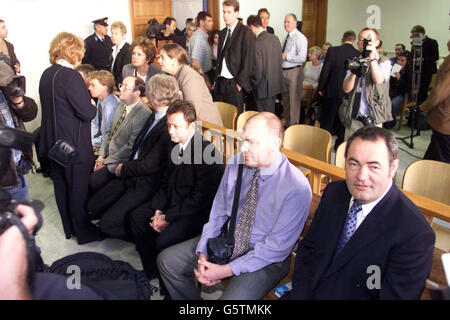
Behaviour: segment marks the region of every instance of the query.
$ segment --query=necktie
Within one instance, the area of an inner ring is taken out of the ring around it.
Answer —
[[[235,241],[233,253],[230,260],[232,260],[244,254],[248,251],[250,240],[250,238],[255,218],[256,208],[257,205],[258,187],[259,170],[256,170],[253,175],[252,181],[243,206],[236,228],[234,235],[234,241]]]
[[[183,157],[183,153],[184,151],[180,143],[179,148],[179,153],[178,151],[179,158],[182,158]]]
[[[149,128],[151,127],[155,120],[156,111],[155,113],[154,111],[143,128],[140,132],[133,145],[132,152],[130,156],[130,161],[133,160],[137,152],[140,148],[142,144],[149,132]]]
[[[229,46],[231,35],[231,30],[232,29],[228,28],[227,34],[223,48],[223,52],[222,56],[224,56],[225,53]]]
[[[282,52],[283,54],[285,51],[287,42],[289,38],[289,34],[288,34],[283,45]]]
[[[354,200],[346,219],[343,230],[338,242],[335,253],[335,257],[340,253],[343,248],[355,232],[357,223],[357,215],[362,209],[362,205],[355,200]]]
[[[123,121],[125,118],[127,113],[126,108],[126,106],[124,106],[124,109],[122,113],[121,117],[116,124],[112,132],[111,137],[112,138],[115,134]]]
[[[102,133],[101,134],[102,117],[102,105],[103,104],[99,103],[98,110],[98,131],[94,137],[95,138],[100,137]]]

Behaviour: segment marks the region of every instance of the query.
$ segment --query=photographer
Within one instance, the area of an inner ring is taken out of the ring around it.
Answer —
[[[35,119],[37,115],[37,106],[34,100],[24,96],[25,92],[25,78],[21,76],[15,76],[13,69],[0,58],[0,110],[1,114],[0,121],[0,126],[15,128],[26,131],[24,123]],[[28,188],[28,183],[25,176],[34,165],[33,159],[32,148],[31,145],[26,151],[22,152],[12,148],[11,157],[12,157],[9,168],[5,174],[0,177],[0,188],[8,192],[11,196],[13,200],[25,200],[29,199]]]
[[[391,101],[389,97],[389,81],[391,69],[391,64],[388,58],[384,56],[379,56],[377,49],[380,43],[378,32],[374,29],[366,28],[360,32],[358,39],[358,47],[361,52],[360,58],[349,63],[349,71],[343,85],[344,92],[348,94],[348,99],[345,99],[341,107],[340,114],[342,122],[346,128],[345,139],[361,127],[374,125],[379,126],[383,123],[392,120],[391,107]],[[353,64],[360,65],[356,69]]]

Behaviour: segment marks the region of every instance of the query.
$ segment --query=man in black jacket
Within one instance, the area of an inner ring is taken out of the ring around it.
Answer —
[[[320,121],[321,128],[326,130],[337,137],[335,144],[335,150],[344,140],[345,129],[338,116],[338,110],[344,96],[344,92],[342,86],[346,73],[344,64],[347,59],[352,59],[359,56],[359,51],[353,47],[356,45],[356,36],[355,32],[350,30],[345,32],[342,38],[342,45],[328,48],[327,54],[324,63],[321,73],[317,90],[322,99],[322,109]]]
[[[86,64],[91,64],[97,70],[111,70],[111,57],[113,44],[111,39],[108,35],[108,28],[107,17],[103,18],[92,21],[94,24],[94,33],[85,39],[85,53],[81,63]]]
[[[159,188],[168,164],[168,154],[170,146],[170,137],[167,131],[167,120],[166,113],[168,105],[179,98],[179,86],[175,78],[164,74],[159,74],[152,77],[148,84],[150,93],[148,97],[154,111],[136,138],[128,161],[118,164],[115,172],[116,177],[97,192],[89,199],[87,206],[93,220],[100,218],[100,227],[103,232],[114,237],[128,239],[127,217],[130,212],[146,201],[152,198]]]
[[[395,185],[392,180],[398,168],[398,144],[393,134],[385,129],[377,127],[364,127],[355,132],[348,140],[345,155],[346,180],[329,184],[324,192],[308,233],[301,243],[296,258],[293,279],[292,299],[343,299],[347,300],[404,299],[419,299],[432,265],[435,235],[422,213]]]
[[[239,2],[235,0],[227,0],[223,2],[223,14],[226,27],[220,31],[217,58],[217,66],[215,78],[215,84],[216,100],[230,103],[238,108],[238,114],[242,113],[244,90],[248,93],[251,89],[250,76],[252,72],[254,57],[254,48],[255,38],[250,29],[242,24],[238,21],[239,9]]]
[[[196,115],[194,106],[190,102],[178,101],[171,105],[167,111],[167,123],[170,136],[173,143],[170,153],[169,168],[159,190],[151,201],[147,202],[135,210],[130,216],[130,224],[133,236],[146,273],[151,278],[157,276],[156,259],[158,253],[168,247],[192,238],[201,233],[203,225],[208,221],[212,203],[224,171],[221,155],[210,142],[203,139],[201,135],[196,129]]]

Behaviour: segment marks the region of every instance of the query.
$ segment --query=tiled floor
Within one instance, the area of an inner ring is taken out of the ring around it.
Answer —
[[[43,211],[44,224],[37,236],[37,244],[42,249],[42,253],[45,263],[50,264],[56,260],[70,254],[86,251],[93,251],[103,253],[114,259],[127,261],[138,269],[143,269],[140,260],[132,244],[119,240],[110,239],[79,246],[74,239],[66,240],[62,229],[61,222],[54,197],[53,185],[51,180],[40,175],[30,175],[26,178],[30,181],[30,195],[32,199],[38,199],[44,202],[45,208]],[[396,184],[400,187],[404,171],[409,164],[421,158],[426,150],[430,139],[431,131],[421,132],[421,136],[414,138],[415,148],[411,149],[401,142],[399,155],[400,161],[400,169],[397,175]],[[436,228],[437,234],[437,246],[445,250],[450,250],[450,236],[449,229],[450,225],[446,224],[446,228]],[[204,297],[208,299],[216,298],[220,294],[213,290],[208,290],[203,293]],[[409,128],[403,127],[401,131],[393,131],[397,137],[403,137],[409,135]],[[151,299],[160,299],[160,295],[156,294]],[[157,280],[152,280],[152,284],[157,285]]]

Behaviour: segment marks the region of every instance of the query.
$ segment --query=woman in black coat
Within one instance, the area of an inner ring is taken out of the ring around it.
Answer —
[[[77,71],[73,70],[73,66],[79,64],[84,54],[84,43],[82,39],[70,33],[61,32],[52,40],[49,53],[51,66],[43,72],[40,81],[39,89],[42,108],[42,117],[41,121],[39,157],[47,157],[48,152],[58,139],[64,140],[76,147],[77,152],[69,167],[64,167],[51,160],[51,169],[56,201],[67,240],[73,235],[77,237],[78,245],[101,239],[100,234],[97,227],[90,222],[85,206],[87,198],[89,176],[93,168],[94,156],[91,141],[90,121],[96,116],[96,107],[92,105],[90,96],[81,76]],[[56,120],[54,116],[56,112]]]

